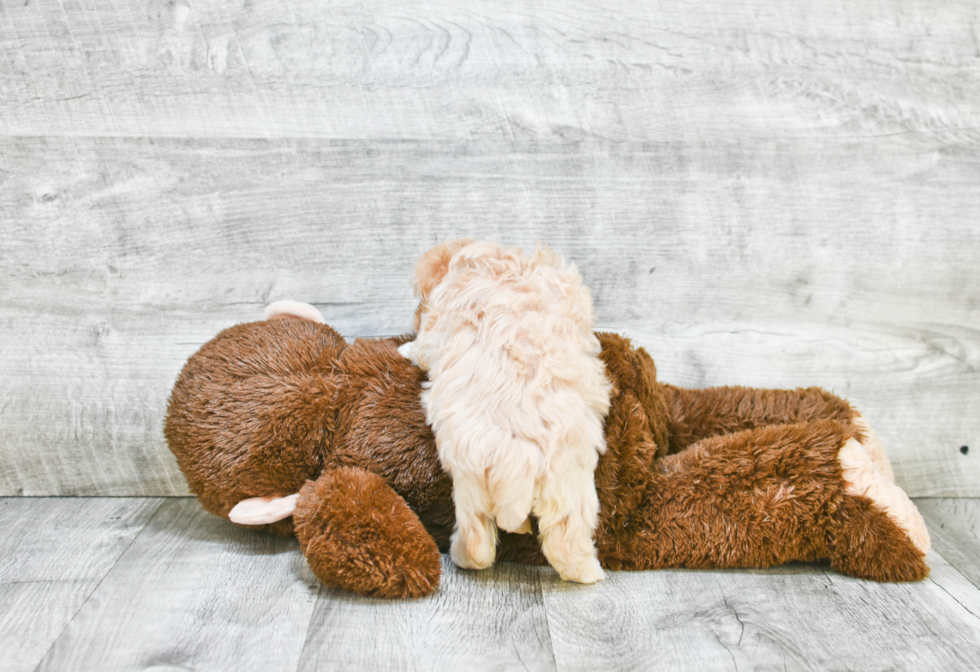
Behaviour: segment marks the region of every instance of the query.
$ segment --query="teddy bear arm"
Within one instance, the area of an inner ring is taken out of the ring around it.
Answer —
[[[316,481],[308,481],[300,491],[293,518],[297,538],[313,572],[322,583],[366,595],[381,597],[422,597],[437,589],[441,572],[440,554],[435,542],[418,517],[401,497],[378,475],[356,467],[340,467],[325,470]]]
[[[878,437],[863,415],[845,400],[823,389],[815,387],[786,390],[759,389],[733,386],[702,389],[686,389],[663,385],[668,400],[669,452],[674,454],[701,439],[764,426],[826,420],[835,420],[849,427],[878,469],[894,484],[895,478],[890,462]]]
[[[670,453],[675,453],[703,439],[766,426],[825,420],[834,420],[849,425],[856,414],[847,401],[817,387],[788,390],[750,388],[737,386],[726,386],[702,389],[686,389],[664,384],[668,402],[668,419],[670,434]]]

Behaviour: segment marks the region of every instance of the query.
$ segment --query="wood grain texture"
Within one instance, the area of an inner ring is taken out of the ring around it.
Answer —
[[[186,357],[223,327],[258,318],[265,303],[282,298],[310,301],[346,336],[395,334],[407,330],[414,305],[408,281],[416,256],[439,240],[466,234],[530,247],[542,239],[578,263],[594,294],[599,326],[625,332],[655,355],[664,380],[687,386],[746,384],[772,387],[820,384],[855,400],[887,444],[902,485],[914,495],[968,495],[980,492],[980,463],[957,450],[980,437],[976,407],[980,380],[979,263],[980,162],[968,151],[899,136],[827,143],[813,140],[763,140],[739,143],[586,143],[539,146],[485,142],[367,142],[0,138],[0,444],[8,459],[0,463],[0,494],[161,495],[188,492],[160,435],[167,393]]]
[[[321,587],[299,669],[303,672],[334,670],[509,670],[514,669],[555,670],[555,663],[547,616],[541,593],[541,580],[552,571],[546,568],[502,563],[482,572],[459,571],[443,554],[443,574],[439,589],[433,597],[412,601],[390,601],[358,597],[338,590]]]
[[[303,641],[316,598],[317,585],[294,541],[238,528],[224,520],[206,514],[194,499],[173,499],[165,502],[137,539],[121,557],[38,666],[38,670],[127,670],[162,669],[295,671],[303,645]]]
[[[556,583],[543,586],[558,669],[564,671],[601,669],[728,670],[775,669],[812,670],[971,669],[980,664],[980,637],[975,628],[976,617],[955,603],[949,604],[945,590],[932,579],[916,584],[878,584],[850,579],[820,566],[792,565],[781,568],[755,571],[673,571],[612,573],[597,591]],[[955,587],[979,594],[978,589],[965,581]]]
[[[960,615],[962,622],[973,630],[980,638],[980,592],[974,582],[961,572],[936,551],[932,550],[926,558],[930,568],[930,579],[939,589],[935,594],[952,612]],[[975,553],[980,549],[972,549]]]
[[[84,0],[72,3],[4,3],[0,20],[0,89],[3,93],[2,133],[17,135],[169,136],[174,137],[468,138],[648,141],[894,134],[941,135],[954,142],[975,143],[980,137],[980,73],[976,67],[978,12],[970,0],[843,3],[788,2],[749,4],[707,0],[699,3],[565,2],[498,0],[463,6],[456,2],[370,2],[343,4],[298,0],[257,0],[247,3],[195,2],[107,4]]]
[[[915,584],[876,584],[839,575],[823,565],[794,564],[765,570],[610,572],[605,582],[586,587],[562,582],[552,569],[503,563],[481,573],[458,570],[444,555],[442,584],[435,595],[419,600],[364,599],[316,584],[295,542],[244,530],[204,513],[191,499],[0,498],[0,667],[5,670],[137,670],[190,669],[214,672],[252,670],[553,670],[910,669],[976,669],[980,663],[980,596],[975,569],[961,563],[980,554],[980,540],[973,531],[977,501],[917,499],[938,547],[956,549],[948,561],[935,550],[930,554],[931,578]]]
[[[918,499],[916,503],[926,520],[932,536],[934,548],[947,559],[949,563],[976,585],[980,585],[980,499]],[[980,608],[975,613],[980,614]]]
[[[1,498],[0,503],[0,668],[6,672],[33,671],[41,659],[161,504],[160,499],[93,499]]]

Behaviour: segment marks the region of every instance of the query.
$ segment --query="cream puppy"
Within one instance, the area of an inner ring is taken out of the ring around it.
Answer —
[[[600,346],[593,332],[592,300],[574,265],[566,266],[560,255],[540,246],[532,256],[491,243],[466,239],[446,242],[425,253],[415,270],[415,291],[422,299],[416,317],[417,338],[399,350],[428,373],[429,381],[421,399],[435,435],[441,463],[453,479],[456,526],[450,552],[456,565],[480,570],[494,563],[498,528],[514,532],[531,532],[529,514],[537,518],[542,552],[563,579],[592,584],[604,577],[592,539],[599,509],[593,476],[600,453],[604,452],[603,418],[609,407],[611,388],[599,356]]]

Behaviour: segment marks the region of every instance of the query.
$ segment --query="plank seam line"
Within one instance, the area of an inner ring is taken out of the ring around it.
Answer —
[[[323,589],[323,584],[317,579],[315,579],[317,583],[317,591],[313,603],[309,613],[309,618],[302,648],[299,653],[297,664],[296,672],[299,672],[305,659],[304,655],[310,640],[312,627],[316,611],[316,607]],[[318,663],[318,659],[320,648],[317,646],[317,658],[316,662]],[[318,665],[313,669],[318,669]]]
[[[34,672],[38,671],[51,651],[67,630],[78,614],[88,602],[93,594],[97,591],[101,584],[114,568],[119,561],[128,551],[150,523],[155,519],[163,505],[168,498],[164,497],[154,498],[159,500],[157,507],[151,515],[126,547],[120,552],[112,564],[85,598],[85,599],[67,622],[61,631],[53,639],[51,644],[40,658],[37,664],[34,668]],[[136,499],[151,499],[149,498],[133,498]]]
[[[943,586],[930,577],[929,581],[935,586],[942,590],[945,593],[955,602],[968,613],[976,619],[980,620],[980,615],[975,613],[958,599],[948,590]],[[948,566],[958,573],[965,580],[972,585],[972,583],[947,560]]]
[[[549,651],[554,665],[554,669],[558,672],[559,668],[555,651],[555,636],[552,627],[549,614],[550,606],[543,589],[540,572],[535,572],[536,582],[536,591],[540,597],[546,623],[549,640]]]

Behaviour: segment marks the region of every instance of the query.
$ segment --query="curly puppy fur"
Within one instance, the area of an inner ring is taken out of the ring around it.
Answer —
[[[505,249],[496,243],[458,240],[438,245],[423,256],[416,267],[415,288],[421,299],[417,339],[402,351],[428,373],[429,384],[421,399],[435,434],[440,460],[453,479],[457,526],[452,541],[452,558],[461,568],[484,569],[496,559],[497,527],[510,532],[531,532],[529,515],[535,515],[543,554],[564,579],[590,584],[604,577],[592,538],[596,527],[599,506],[593,477],[600,453],[604,452],[603,419],[609,408],[611,388],[599,357],[600,345],[593,331],[592,299],[575,268],[545,246],[529,256],[517,248]]]

